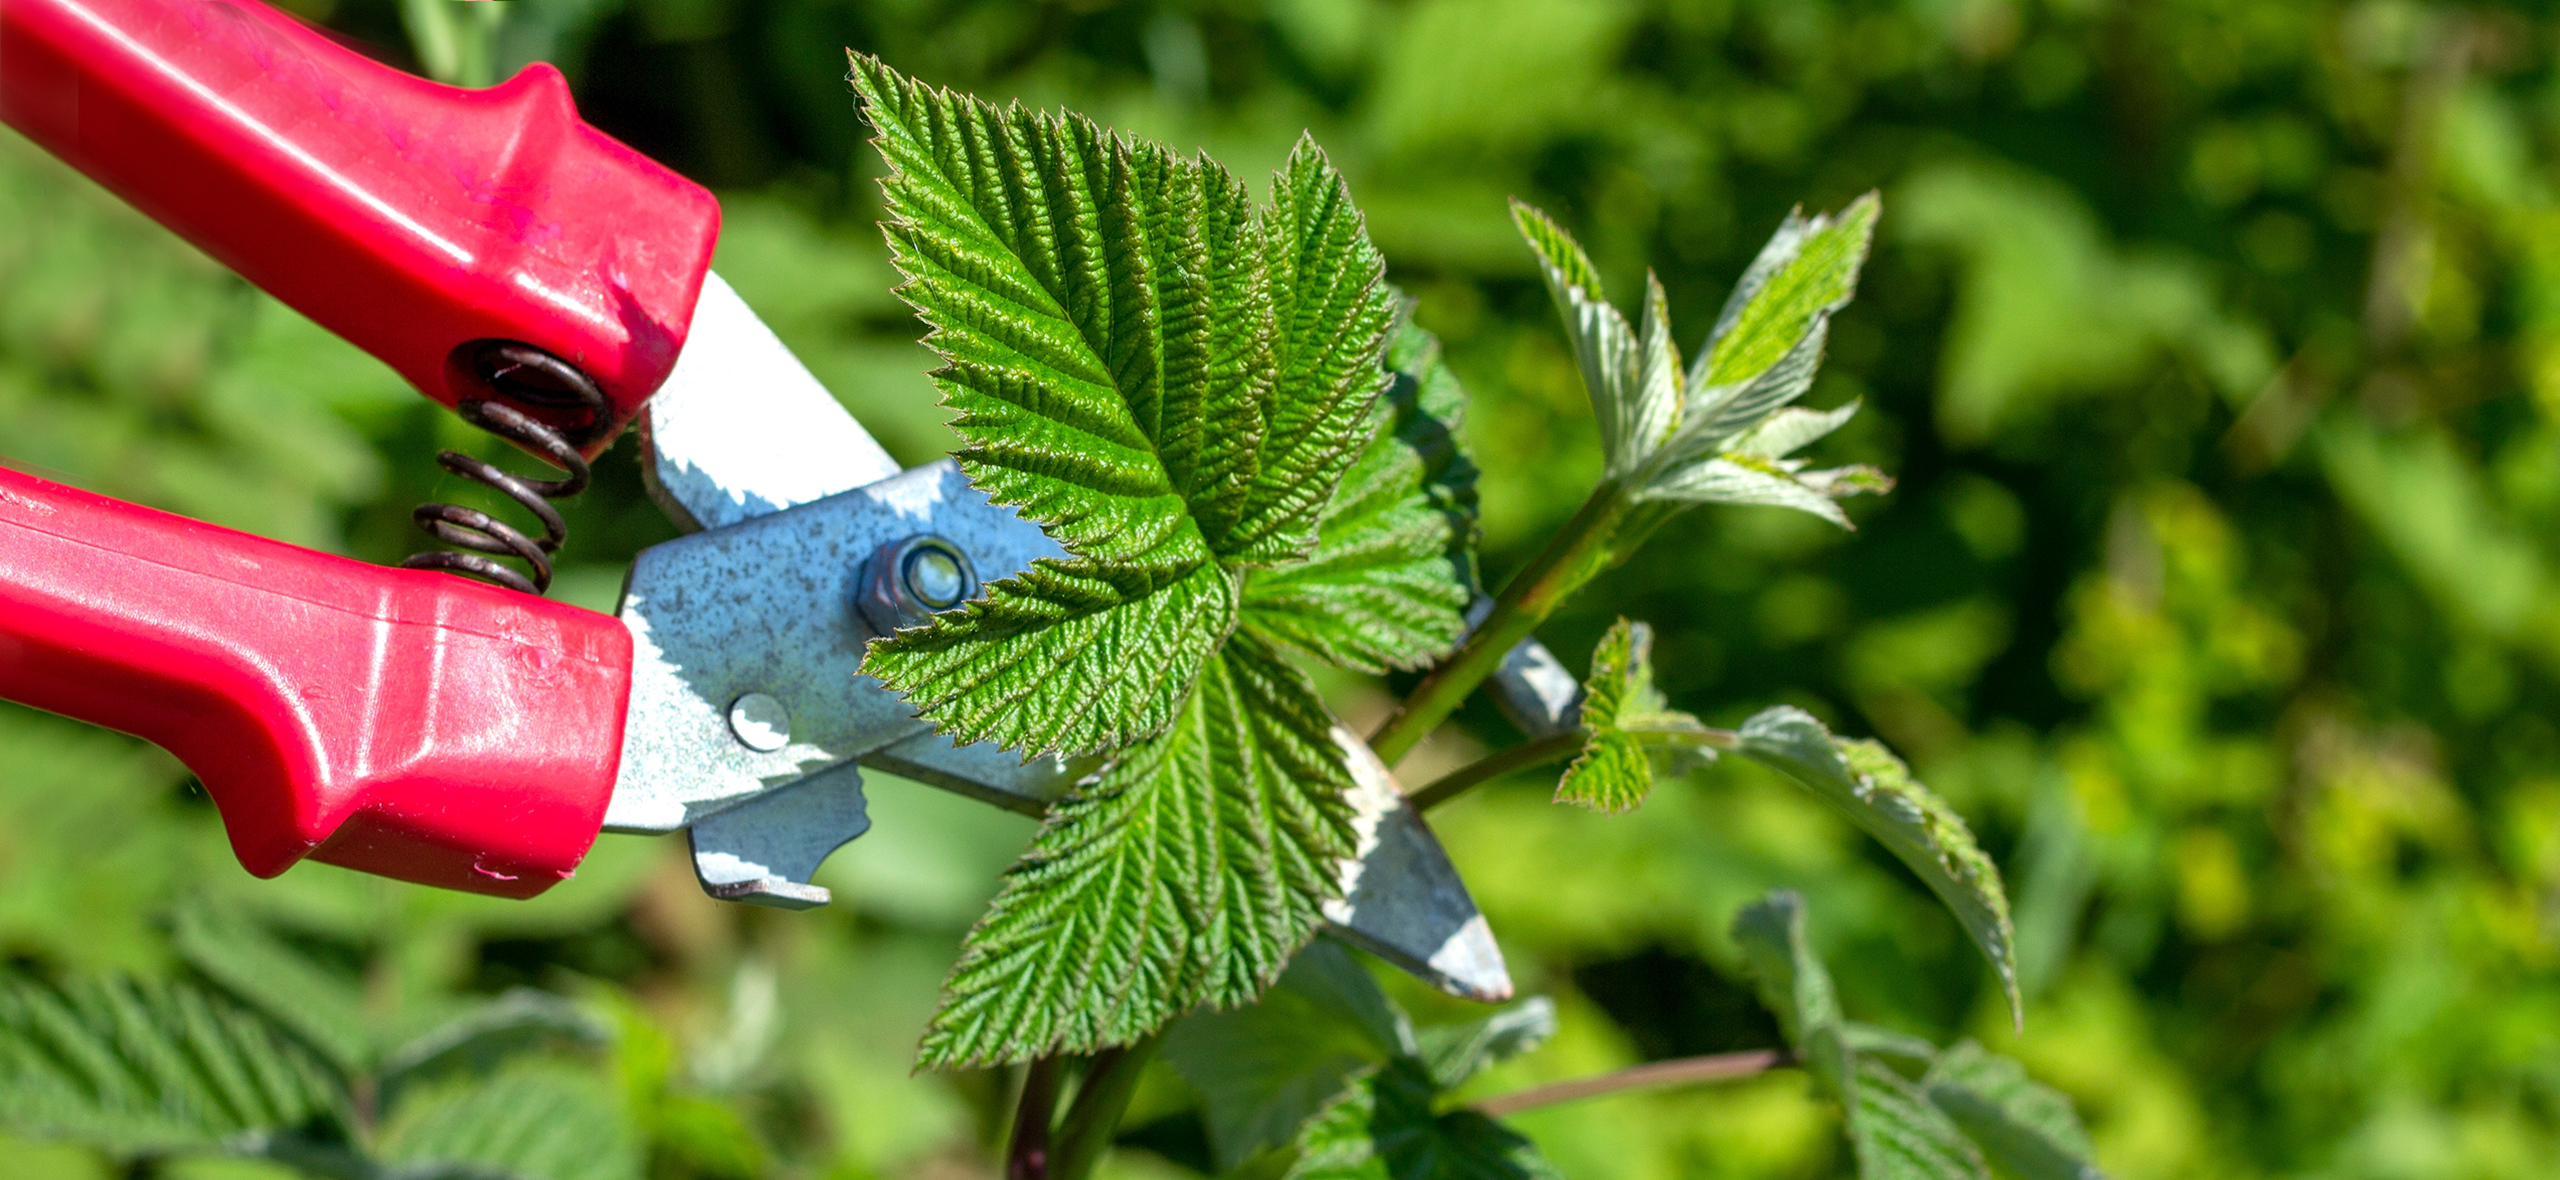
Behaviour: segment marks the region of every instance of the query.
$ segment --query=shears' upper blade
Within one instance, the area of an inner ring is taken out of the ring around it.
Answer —
[[[716,273],[706,276],[685,347],[668,379],[651,400],[640,424],[643,472],[653,499],[687,532],[722,527],[876,482],[900,471],[898,465]]]

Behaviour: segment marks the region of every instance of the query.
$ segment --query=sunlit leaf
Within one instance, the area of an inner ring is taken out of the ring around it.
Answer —
[[[1542,210],[1515,199],[1509,204],[1513,222],[1537,258],[1551,296],[1560,312],[1573,319],[1582,304],[1605,306],[1607,298],[1598,271],[1577,241]]]
[[[1466,394],[1443,360],[1437,339],[1414,323],[1412,302],[1404,300],[1390,336],[1385,360],[1395,379],[1376,409],[1369,444],[1343,478],[1321,521],[1317,549],[1304,561],[1251,573],[1243,595],[1243,627],[1346,667],[1372,672],[1419,667],[1448,650],[1464,632],[1463,613],[1475,592],[1476,470],[1463,441]]]
[[[1318,546],[1320,523],[1347,468],[1369,447],[1379,427],[1374,408],[1389,383],[1381,359],[1397,306],[1393,291],[1383,282],[1384,260],[1370,241],[1346,183],[1309,136],[1302,136],[1273,184],[1271,209],[1261,219],[1260,276],[1269,284],[1271,352],[1275,373],[1264,414],[1266,424],[1252,486],[1234,526],[1210,532],[1213,547],[1233,562],[1257,567],[1303,560]],[[1221,325],[1238,332],[1248,324]]]
[[[1667,700],[1654,685],[1650,659],[1652,632],[1648,624],[1620,619],[1607,631],[1594,651],[1579,716],[1586,740],[1582,751],[1561,777],[1555,800],[1606,812],[1628,811],[1644,802],[1658,774],[1678,774],[1696,761],[1714,756],[1712,750],[1686,740],[1706,732],[1694,716],[1669,708]]]
[[[1835,216],[1791,213],[1735,288],[1696,362],[1682,373],[1661,285],[1649,272],[1640,331],[1603,299],[1596,270],[1569,234],[1539,210],[1514,201],[1513,220],[1535,255],[1573,347],[1601,431],[1608,478],[1625,480],[1628,493],[1646,500],[1779,506],[1809,512],[1846,528],[1850,523],[1834,501],[1847,495],[1888,490],[1892,481],[1868,467],[1809,470],[1790,453],[1832,432],[1854,414],[1857,403],[1818,414],[1791,406],[1810,390],[1822,358],[1830,316],[1851,298],[1874,230],[1879,201],[1869,193]]]
[[[1791,212],[1736,284],[1690,372],[1688,385],[1696,392],[1728,387],[1767,371],[1809,337],[1818,339],[1831,315],[1850,301],[1870,246],[1881,205],[1878,195],[1868,192],[1838,213],[1804,217],[1800,210]]]
[[[1829,411],[1817,411],[1791,405],[1767,417],[1731,445],[1731,452],[1770,461],[1779,460],[1835,431],[1853,417],[1862,404],[1855,400]]]
[[[1827,339],[1829,317],[1851,299],[1872,238],[1881,203],[1871,192],[1837,214],[1807,218],[1792,212],[1738,283],[1688,376],[1681,419],[1642,495],[1695,503],[1752,504],[1795,508],[1848,528],[1849,521],[1833,501],[1848,495],[1889,490],[1893,482],[1880,472],[1861,467],[1806,471],[1804,462],[1788,456],[1842,426],[1856,412],[1857,402],[1823,413],[1793,407],[1812,387]]]
[[[1392,313],[1378,259],[1340,177],[1311,143],[1302,140],[1260,211],[1216,163],[1116,137],[1083,118],[1006,108],[917,84],[858,54],[853,73],[885,159],[892,254],[943,365],[935,374],[964,443],[957,456],[973,482],[1058,537],[1071,556],[988,584],[983,600],[876,643],[865,666],[957,739],[1080,753],[1112,749],[1163,731],[1181,714],[1194,682],[1234,625],[1242,571],[1301,559],[1317,546],[1320,515],[1366,444],[1383,378],[1377,352]]]
[[[1543,212],[1516,199],[1510,204],[1514,222],[1537,258],[1550,293],[1567,331],[1601,434],[1607,474],[1618,478],[1637,471],[1652,457],[1679,419],[1683,388],[1676,345],[1671,340],[1666,297],[1658,281],[1649,273],[1640,331],[1607,302],[1596,270],[1573,238]]]
[[[2015,1020],[2023,1020],[2009,907],[1996,864],[1982,851],[1961,816],[1913,777],[1899,759],[1875,741],[1837,739],[1813,716],[1790,706],[1776,706],[1755,715],[1740,728],[1738,751],[1781,772],[1840,809],[1915,872],[1950,909],[1992,965]]]
[[[1813,514],[1844,528],[1853,527],[1836,500],[1852,494],[1889,492],[1894,482],[1879,471],[1865,466],[1809,471],[1798,470],[1802,464],[1791,460],[1772,461],[1736,451],[1681,467],[1648,486],[1647,494],[1653,498],[1691,502],[1785,507]]]
[[[1172,728],[1123,752],[1113,765],[1060,800],[964,945],[920,1051],[927,1066],[966,1066],[1129,1043],[1200,1003],[1229,1008],[1259,996],[1315,931],[1322,902],[1338,893],[1337,862],[1353,850],[1349,786],[1330,716],[1306,678],[1249,636],[1238,635],[1210,665]]]

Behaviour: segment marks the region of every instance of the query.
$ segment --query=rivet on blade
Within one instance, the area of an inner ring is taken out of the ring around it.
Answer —
[[[765,693],[751,692],[738,697],[730,707],[728,717],[731,730],[740,743],[759,752],[769,753],[782,749],[790,741],[790,720],[787,710],[777,698]]]

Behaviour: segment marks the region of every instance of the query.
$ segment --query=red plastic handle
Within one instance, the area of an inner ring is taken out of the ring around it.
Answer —
[[[598,451],[668,375],[683,344],[719,225],[712,194],[579,121],[560,73],[539,63],[491,90],[469,91],[429,82],[367,60],[254,0],[0,0],[0,117],[304,314],[393,366],[427,395],[447,404],[487,393],[460,350],[483,339],[529,342],[577,365],[606,391],[614,419],[589,448]]]
[[[197,773],[220,808],[237,857],[252,874],[273,877],[303,857],[432,885],[522,898],[542,891],[574,870],[598,833],[615,779],[631,682],[631,637],[614,618],[446,575],[371,566],[120,502],[0,468],[0,697],[136,734],[169,749]]]

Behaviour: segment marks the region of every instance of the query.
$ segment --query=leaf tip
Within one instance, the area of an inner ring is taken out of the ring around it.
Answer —
[[[1853,200],[1836,215],[1842,222],[1861,225],[1863,234],[1871,239],[1874,228],[1881,216],[1881,190],[1871,188]]]
[[[846,79],[862,100],[866,116],[883,101],[889,91],[897,87],[902,78],[877,55],[846,47],[849,71]]]

